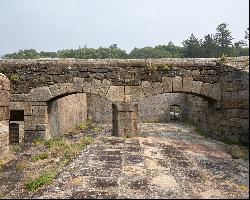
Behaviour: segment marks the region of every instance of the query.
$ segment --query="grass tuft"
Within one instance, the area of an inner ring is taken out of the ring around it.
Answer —
[[[27,167],[27,161],[25,160],[20,160],[19,162],[18,160],[15,166],[16,170],[22,170]]]
[[[39,176],[33,179],[28,180],[25,184],[25,189],[29,191],[33,191],[33,192],[37,190],[39,187],[47,185],[51,183],[53,179],[57,174],[57,172],[55,171],[43,171]]]
[[[15,144],[11,145],[11,151],[15,153],[21,152],[22,149],[21,148],[19,144]]]
[[[49,155],[49,153],[47,152],[42,152],[44,153],[37,154],[32,156],[31,159],[32,162],[37,162],[35,161],[41,160],[48,159]]]

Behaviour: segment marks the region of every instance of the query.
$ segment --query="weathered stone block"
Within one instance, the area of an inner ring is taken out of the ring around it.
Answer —
[[[163,92],[162,83],[160,82],[153,82],[152,85],[154,93],[154,95],[162,94]]]
[[[36,126],[39,125],[43,125],[48,123],[48,117],[46,116],[24,116],[24,124],[25,130],[36,130]]]
[[[47,101],[53,97],[49,88],[50,87],[45,86],[45,87],[36,88],[31,90],[30,95],[31,102],[32,101]]]
[[[50,85],[49,87],[51,94],[52,98],[56,97],[60,95],[60,92],[57,84],[53,84],[55,85]]]
[[[192,93],[197,94],[201,94],[201,90],[203,82],[199,81],[193,81],[192,92]]]
[[[109,99],[111,101],[119,101],[117,102],[121,101],[120,102],[124,100],[124,86],[110,86],[110,87],[106,96],[108,100]]]
[[[220,83],[215,83],[217,84],[213,84],[212,92],[211,92],[210,96],[212,99],[216,99],[218,101],[222,100],[221,99],[221,88]]]
[[[238,94],[238,99],[241,100],[249,100],[249,91],[239,91]]]
[[[74,90],[77,92],[82,92],[83,88],[83,78],[78,77],[74,77],[73,80],[74,86]]]
[[[143,94],[141,86],[125,86],[125,101],[127,102],[132,101],[137,102],[145,98],[145,96]]]
[[[102,82],[99,92],[100,97],[101,96],[104,96],[105,97],[111,85],[111,81],[110,81],[107,79],[103,79]]]
[[[8,151],[9,149],[9,134],[7,133],[0,133],[0,158],[1,160],[1,156],[5,154],[4,153]]]
[[[5,76],[1,74],[0,77],[0,90],[4,90],[9,91],[10,89],[10,82]]]
[[[112,120],[113,124],[113,135],[118,136],[136,135],[138,130],[137,129],[137,122],[138,108],[138,104],[136,103],[131,103],[117,102],[112,104],[112,108],[113,118]]]
[[[249,100],[240,100],[242,101],[238,101],[237,107],[240,108],[248,109],[249,107]]]
[[[10,92],[5,90],[0,90],[0,106],[9,106],[10,102]]]
[[[154,95],[154,91],[152,85],[149,81],[142,81],[141,85],[145,96],[148,97],[153,96]]]
[[[43,116],[47,115],[47,106],[32,106],[32,115],[35,116]]]
[[[91,84],[91,91],[89,91],[93,94],[97,94],[95,95],[99,94],[100,89],[102,85],[102,84],[101,80],[93,79],[92,83]]]
[[[90,93],[91,89],[91,83],[87,82],[83,82],[83,86],[82,91],[85,93]]]
[[[10,112],[9,107],[0,107],[0,121],[7,120],[10,118]]]
[[[11,102],[10,105],[10,110],[24,110],[24,115],[31,115],[31,106],[29,102]]]
[[[3,120],[5,121],[0,121],[0,134],[5,133],[9,133],[9,121],[7,120]]]
[[[238,117],[242,119],[249,119],[249,109],[239,109]]]
[[[73,93],[75,92],[75,88],[73,83],[59,83],[58,86],[59,91],[60,95],[69,94]]]
[[[228,100],[233,100],[237,101],[238,99],[238,92],[223,92],[222,95],[223,100],[227,101]]]
[[[162,83],[163,91],[166,92],[172,92],[173,91],[173,87],[172,78],[170,77],[163,77],[162,79]]]
[[[183,77],[183,91],[187,92],[191,92],[192,90],[193,78],[191,77]]]
[[[239,102],[236,100],[227,100],[222,102],[224,103],[222,104],[224,108],[228,109],[239,108],[241,108],[239,106]]]
[[[212,93],[212,90],[213,84],[208,83],[204,83],[202,84],[201,93],[202,95],[207,96],[209,97]]]
[[[183,85],[182,81],[182,77],[178,76],[177,76],[173,78],[173,92],[183,91],[183,86],[182,83]]]
[[[11,101],[14,102],[28,102],[30,99],[30,95],[28,94],[12,94],[11,97]]]
[[[226,117],[229,118],[238,118],[239,114],[239,110],[237,109],[228,109],[226,113]]]

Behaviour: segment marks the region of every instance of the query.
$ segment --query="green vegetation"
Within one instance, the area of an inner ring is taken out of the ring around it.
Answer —
[[[190,127],[190,126],[194,128],[194,131],[198,133],[200,135],[205,137],[206,139],[208,136],[203,128],[198,124],[194,122],[190,122],[190,123],[185,124]]]
[[[149,63],[151,64],[147,64],[146,69],[147,67],[147,72],[148,70],[150,74],[156,71],[157,70],[157,66],[155,64]]]
[[[85,123],[81,123],[79,124],[78,124],[74,127],[78,130],[83,130],[87,128],[87,124]]]
[[[29,191],[33,191],[33,192],[37,190],[39,187],[47,185],[51,183],[53,179],[57,174],[57,172],[53,171],[43,171],[39,176],[33,179],[28,180],[25,184],[25,189]]]
[[[17,153],[21,151],[21,148],[19,144],[14,144],[9,147],[11,147],[11,151],[15,153]]]
[[[23,59],[48,58],[46,57],[55,58],[70,58],[87,59],[91,58],[94,59],[117,58],[121,59],[134,58],[138,59],[155,58],[180,58],[187,57],[191,58],[198,57],[221,57],[223,54],[228,57],[245,56],[249,55],[248,39],[249,41],[249,28],[245,31],[245,35],[244,39],[233,43],[233,38],[227,24],[222,23],[217,26],[215,34],[209,34],[205,35],[203,39],[196,38],[194,34],[193,34],[187,39],[182,42],[183,46],[182,47],[174,45],[171,41],[166,45],[159,45],[152,47],[134,48],[129,54],[124,50],[117,47],[117,44],[113,44],[107,48],[100,47],[96,49],[92,48],[87,48],[87,46],[76,49],[68,49],[60,50],[56,52],[43,52],[45,51],[38,52],[34,49],[26,50],[21,50],[17,52],[11,54],[7,54],[3,56],[3,58],[12,59]]]
[[[35,162],[39,160],[43,160],[48,158],[49,156],[50,155],[46,152],[42,152],[44,153],[37,154],[32,156],[31,159],[32,162]]]
[[[19,160],[21,161],[17,161],[15,168],[16,166],[16,170],[21,170],[25,168],[26,168],[27,164],[27,161],[23,160]]]
[[[99,127],[93,127],[92,130],[94,133],[100,132],[101,130],[101,128]]]
[[[33,143],[37,145],[42,144],[46,143],[45,142],[44,138],[38,136],[36,137],[32,140]]]
[[[219,64],[225,64],[227,61],[227,59],[225,55],[223,54],[219,59]]]
[[[244,62],[244,66],[245,68],[249,67],[249,59],[245,59]]]
[[[245,147],[237,145],[231,145],[228,149],[228,153],[235,159],[249,159],[249,149]]]
[[[20,79],[19,76],[20,75],[14,74],[12,76],[11,74],[10,80],[13,81],[18,81]]]
[[[162,65],[164,66],[162,67],[165,72],[168,72],[170,69],[169,65],[165,64],[166,65]]]
[[[93,142],[93,138],[91,136],[87,135],[80,137],[79,141],[75,142],[70,142],[65,139],[61,137],[53,138],[45,142],[45,146],[50,149],[52,157],[57,157],[64,158],[68,160],[77,155],[81,149],[82,149]]]
[[[80,139],[76,144],[78,148],[78,149],[82,149],[88,145],[92,143],[93,143],[93,137],[89,135],[86,135],[80,138]]]
[[[0,170],[1,170],[4,163],[4,161],[0,159]]]
[[[249,146],[240,142],[241,141],[231,139],[223,138],[225,139],[220,139],[221,142],[228,145],[227,150],[228,148],[228,152],[233,158],[238,159],[249,159]],[[204,136],[205,138],[209,137],[206,133],[204,129],[199,126],[198,124],[194,123],[188,123],[185,125],[193,127],[196,132],[200,135]],[[220,128],[219,131],[222,135],[225,133],[224,129],[222,128]]]

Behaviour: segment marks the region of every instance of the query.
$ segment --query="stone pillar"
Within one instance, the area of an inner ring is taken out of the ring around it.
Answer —
[[[138,133],[137,124],[138,107],[138,103],[136,102],[116,102],[112,104],[112,115],[113,135],[116,136],[122,136],[129,137],[134,136]]]
[[[8,150],[9,138],[9,122],[10,112],[9,108],[10,102],[10,82],[4,75],[0,73],[0,157],[1,155],[1,154]]]
[[[47,106],[46,102],[31,102],[31,109],[32,111],[31,116],[25,116],[25,120],[24,118],[25,124],[25,136],[24,140],[27,142],[28,141],[30,141],[36,137],[41,137],[45,139],[50,139],[51,137],[49,128],[48,115],[47,110]]]

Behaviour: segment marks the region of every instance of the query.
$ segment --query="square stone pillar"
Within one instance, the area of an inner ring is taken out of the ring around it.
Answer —
[[[113,135],[116,136],[122,136],[129,137],[137,135],[138,131],[137,125],[138,105],[138,103],[134,102],[114,102],[112,105],[112,117]]]

